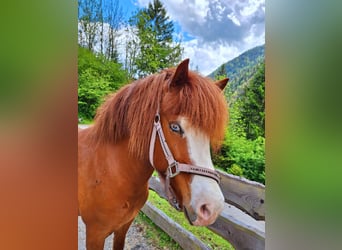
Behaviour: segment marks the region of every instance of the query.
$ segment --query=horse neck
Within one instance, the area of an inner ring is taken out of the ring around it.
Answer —
[[[153,168],[149,162],[148,153],[146,155],[145,159],[140,159],[136,157],[129,152],[128,146],[129,142],[129,138],[123,139],[116,143],[110,142],[99,142],[96,138],[96,132],[94,135],[94,127],[89,127],[79,133],[79,145],[83,145],[82,147],[87,149],[85,154],[82,154],[82,157],[86,159],[93,158],[97,158],[96,162],[93,163],[98,166],[100,165],[108,171],[124,176],[128,180],[134,179],[134,181],[138,187],[147,183],[153,172]],[[82,153],[85,150],[81,150],[80,152]]]
[[[134,182],[134,184],[138,187],[146,184],[151,176],[153,172],[153,168],[150,164],[148,158],[144,159],[140,159],[134,156],[129,152],[128,147],[128,139],[124,139],[118,143],[108,146],[109,148],[107,149],[109,156],[113,162],[112,167],[118,168],[120,172],[127,178]],[[115,149],[115,153],[111,154],[110,152],[114,152]]]

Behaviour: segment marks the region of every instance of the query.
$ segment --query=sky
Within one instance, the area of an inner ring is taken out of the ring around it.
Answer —
[[[195,70],[197,67],[200,73],[207,75],[224,63],[236,57],[245,51],[254,47],[265,43],[265,0],[166,0],[161,0],[170,18],[175,23],[175,36],[182,38],[182,45],[184,48],[182,59],[190,58],[190,67]],[[123,11],[127,18],[131,17],[132,12],[138,8],[147,7],[150,0],[121,0],[120,2],[123,8]]]

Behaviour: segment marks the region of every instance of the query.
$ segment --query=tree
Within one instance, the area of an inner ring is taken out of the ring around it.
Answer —
[[[247,139],[254,140],[259,137],[265,137],[265,79],[265,66],[264,62],[259,65],[256,73],[245,87],[244,92],[240,98],[235,105],[239,113],[239,117],[237,117],[237,121],[245,133]]]
[[[136,67],[136,72],[133,73],[141,77],[157,72],[161,69],[173,66],[180,61],[181,57],[182,49],[179,42],[173,41],[174,24],[170,20],[162,3],[158,0],[153,0],[153,3],[149,3],[148,8],[140,9],[130,20],[130,25],[136,27],[136,34],[138,41],[139,53],[138,53],[135,61]]]
[[[236,100],[232,104],[230,111],[230,120],[228,129],[226,133],[225,139],[219,153],[213,155],[213,162],[216,166],[221,168],[232,174],[241,175],[251,180],[265,183],[265,104],[264,100],[265,86],[265,66],[263,62],[258,65],[256,70],[252,77],[247,82],[243,84],[242,92],[238,95]]]
[[[135,76],[137,71],[136,59],[139,51],[139,45],[138,38],[135,33],[134,27],[128,25],[125,30],[124,35],[125,33],[125,40],[124,38],[125,44],[125,55],[124,66],[127,73],[129,79],[134,79]]]
[[[105,52],[106,58],[116,62],[118,62],[118,57],[119,57],[117,48],[118,46],[117,37],[119,36],[118,32],[121,24],[123,21],[123,14],[121,6],[120,8],[119,0],[105,0],[104,8],[105,12],[104,12],[106,19],[105,17],[105,22],[108,23],[109,27],[107,33],[107,44],[106,48],[107,48]]]
[[[102,13],[101,2],[97,1],[87,0],[78,0],[78,9],[79,31],[79,41],[80,45],[92,51],[94,49],[96,42],[96,33],[100,26],[99,20],[100,20]]]
[[[217,80],[219,80],[223,79],[227,77],[227,73],[225,65],[226,64],[222,64],[217,72],[216,71],[215,78]]]
[[[123,18],[122,10],[119,3],[119,0],[78,0],[78,6],[79,34],[78,38],[80,46],[86,48],[95,53],[99,53],[103,55],[108,59],[113,61],[118,62],[117,41],[119,28]]]

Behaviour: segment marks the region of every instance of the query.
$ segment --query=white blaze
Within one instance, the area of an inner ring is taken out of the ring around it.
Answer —
[[[198,175],[194,175],[191,184],[191,200],[190,204],[197,214],[201,206],[205,204],[212,214],[211,213],[211,217],[216,217],[222,211],[224,203],[224,198],[219,186],[216,181],[210,178]],[[189,127],[186,119],[181,119],[181,125],[184,129],[185,135],[187,142],[188,147],[188,151],[192,164],[197,166],[206,168],[214,170],[213,164],[211,159],[210,150],[210,142],[208,137],[204,134]]]

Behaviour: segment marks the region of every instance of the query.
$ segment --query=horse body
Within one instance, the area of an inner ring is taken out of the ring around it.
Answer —
[[[160,112],[160,123],[166,141],[175,160],[186,165],[192,164],[198,166],[201,170],[214,169],[210,157],[210,144],[215,145],[215,141],[222,139],[227,116],[226,112],[227,108],[221,91],[227,83],[228,79],[216,83],[219,89],[206,79],[188,71],[188,60],[181,63],[176,69],[167,70],[158,75],[154,75],[126,86],[106,101],[98,111],[94,125],[89,128],[79,131],[78,156],[78,190],[79,212],[86,226],[86,244],[88,250],[97,249],[103,249],[105,238],[114,232],[115,237],[113,249],[118,250],[123,249],[127,230],[148,197],[148,181],[155,167],[163,183],[170,182],[166,189],[171,189],[180,209],[184,211],[191,224],[196,225],[208,225],[214,222],[216,218],[223,208],[224,198],[215,180],[199,174],[179,173],[174,178],[168,179],[167,172],[170,167],[163,151],[164,144],[160,140],[153,141],[152,159],[149,159],[150,140],[156,112]]]
[[[118,236],[122,230],[124,235],[132,221],[136,216],[139,210],[144,204],[148,196],[148,180],[152,173],[153,169],[141,167],[141,162],[128,156],[127,147],[128,141],[126,140],[116,144],[101,145],[101,147],[93,148],[89,147],[88,128],[79,133],[79,154],[78,173],[79,207],[80,213],[86,225],[87,248],[92,249],[103,249],[103,243],[105,238],[114,231],[116,243],[119,243]]]

